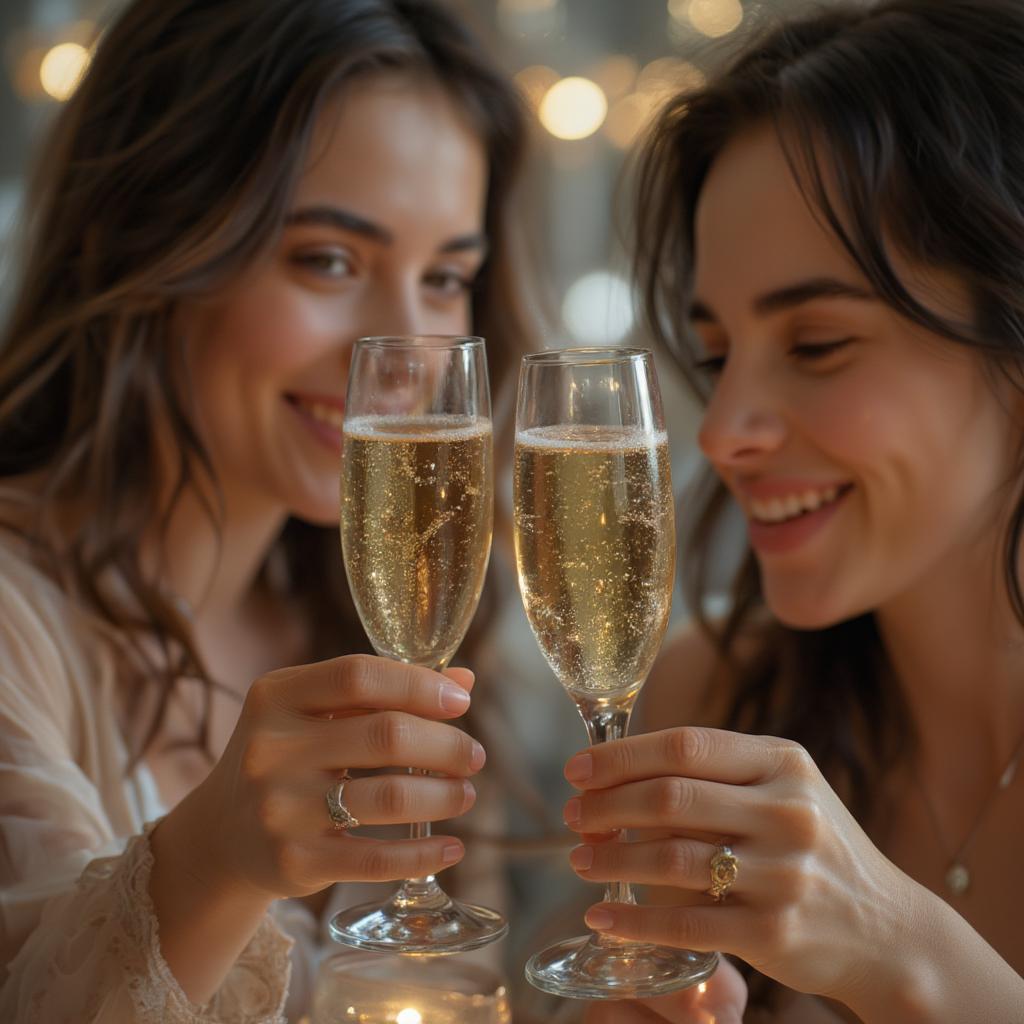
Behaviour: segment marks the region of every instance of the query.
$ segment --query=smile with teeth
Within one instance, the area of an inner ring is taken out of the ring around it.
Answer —
[[[750,499],[748,505],[751,516],[755,521],[772,524],[788,521],[817,510],[836,501],[845,492],[846,488],[832,486],[818,490],[808,490],[798,493],[764,500]]]
[[[344,415],[343,411],[335,407],[313,400],[309,400],[290,395],[290,401],[304,412],[316,420],[340,432],[343,428],[344,420]]]

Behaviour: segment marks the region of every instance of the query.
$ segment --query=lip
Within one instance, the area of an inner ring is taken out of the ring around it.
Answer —
[[[780,555],[794,552],[819,533],[843,506],[853,489],[852,484],[839,485],[839,493],[834,501],[811,512],[807,512],[795,518],[778,523],[769,523],[756,520],[748,514],[747,519],[748,535],[752,546],[757,553],[763,555]],[[795,493],[793,489],[782,491],[776,488],[774,492],[759,491],[755,497],[765,499]]]
[[[336,428],[312,416],[300,402],[318,403],[344,412],[344,400],[334,396],[292,392],[284,396],[285,404],[290,408],[297,418],[313,436],[335,456],[340,456],[343,446],[343,432]]]
[[[779,477],[768,480],[739,480],[735,487],[743,498],[762,501],[802,494],[808,491],[819,492],[834,488],[839,492],[850,485],[848,480],[814,480],[803,478],[790,478]]]

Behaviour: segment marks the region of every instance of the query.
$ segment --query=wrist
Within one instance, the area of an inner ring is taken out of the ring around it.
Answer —
[[[238,882],[218,859],[192,817],[188,798],[155,826],[149,837],[153,861],[149,890],[158,927],[160,953],[189,1000],[200,1005],[212,997],[257,930],[272,900],[272,896]]]
[[[935,1024],[946,1019],[942,1015],[943,964],[948,971],[948,948],[958,927],[965,923],[947,904],[928,890],[907,877],[902,893],[904,898],[890,908],[889,925],[880,939],[877,935],[866,947],[868,952],[856,983],[840,1000],[866,1024],[888,1024],[897,1020],[902,1024]]]
[[[866,1024],[948,1024],[952,1021],[984,1020],[988,1024],[1017,1024],[1020,1020],[1020,1008],[1024,1003],[1024,980],[959,913],[930,891],[912,882],[914,893],[900,916],[900,926],[890,936],[891,941],[876,943],[874,960],[867,964],[855,993],[842,1001]]]
[[[250,908],[263,914],[275,896],[246,883],[228,862],[217,841],[222,829],[210,825],[211,815],[204,813],[202,794],[198,789],[191,792],[154,827],[150,834],[150,845],[154,860],[154,876],[172,877],[179,896],[241,908]]]

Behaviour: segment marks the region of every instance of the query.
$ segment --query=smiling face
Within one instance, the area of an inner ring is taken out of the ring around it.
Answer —
[[[342,415],[349,357],[358,336],[389,334],[466,334],[470,329],[470,288],[485,255],[483,228],[488,172],[485,147],[440,85],[422,78],[383,74],[354,83],[320,115],[304,172],[291,202],[284,231],[265,258],[247,270],[226,292],[185,313],[189,377],[201,434],[231,509],[272,507],[318,524],[336,522]]]
[[[882,606],[998,551],[1020,427],[1009,418],[1009,396],[997,396],[977,352],[925,332],[880,300],[840,243],[819,223],[798,188],[774,130],[764,127],[738,136],[716,158],[701,194],[696,216],[696,269],[692,317],[715,382],[700,432],[700,446],[745,512],[751,544],[760,563],[765,600],[782,621],[800,628],[820,628]],[[966,292],[953,278],[913,269],[892,256],[899,274],[915,295],[943,315],[970,316]]]

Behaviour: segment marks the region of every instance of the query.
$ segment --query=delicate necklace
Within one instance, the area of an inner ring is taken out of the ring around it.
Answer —
[[[974,839],[999,794],[1009,788],[1015,780],[1024,749],[1024,734],[1019,740],[995,787],[983,804],[967,835],[956,850],[950,854],[940,822],[934,806],[915,769],[914,778],[941,848],[947,857],[948,865],[944,878],[946,888],[953,896],[961,896],[968,891],[972,880],[970,871],[966,864],[966,858]]]

